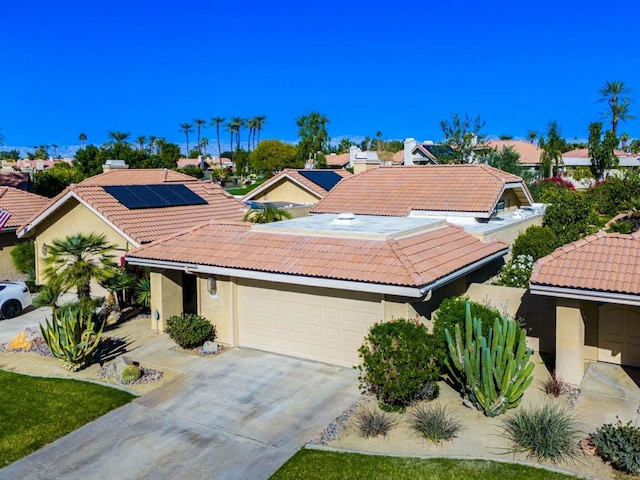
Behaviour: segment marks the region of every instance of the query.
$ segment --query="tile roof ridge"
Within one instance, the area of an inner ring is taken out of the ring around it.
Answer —
[[[386,242],[389,246],[391,250],[396,257],[400,262],[403,267],[407,272],[416,285],[421,286],[426,284],[427,282],[423,279],[409,259],[408,255],[404,252],[397,239],[392,236],[387,236]]]
[[[3,186],[1,187],[0,188],[0,198],[1,198],[9,191],[9,187],[7,186]]]
[[[476,165],[502,182],[506,182],[508,178],[518,178],[521,182],[522,178],[514,174],[500,170],[494,167],[488,165],[482,164],[474,164]]]

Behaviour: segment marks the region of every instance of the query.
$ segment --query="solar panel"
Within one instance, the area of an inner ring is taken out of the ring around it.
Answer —
[[[177,185],[131,185],[103,186],[104,190],[112,196],[120,203],[129,209],[136,209],[157,208],[177,206],[183,206],[207,204],[207,201],[192,191],[187,186],[179,184]]]
[[[303,176],[312,182],[324,189],[328,191],[332,189],[342,178],[340,175],[333,171],[329,170],[318,171],[302,170],[297,171]]]

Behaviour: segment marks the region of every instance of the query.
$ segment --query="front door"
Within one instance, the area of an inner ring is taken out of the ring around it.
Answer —
[[[183,314],[198,314],[197,282],[197,276],[183,272],[182,275],[183,308]]]

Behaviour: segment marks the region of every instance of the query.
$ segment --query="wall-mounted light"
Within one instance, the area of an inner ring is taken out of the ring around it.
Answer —
[[[218,290],[217,283],[217,279],[214,277],[209,277],[207,280],[207,290],[211,298],[216,299],[218,298],[217,291]]]

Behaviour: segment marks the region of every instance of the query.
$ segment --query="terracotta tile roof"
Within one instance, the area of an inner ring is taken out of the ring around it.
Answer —
[[[349,212],[366,215],[407,216],[414,210],[469,212],[481,212],[485,214],[492,212],[506,183],[522,183],[521,177],[484,165],[455,165],[436,165],[379,167],[343,180],[312,209],[310,213],[334,213]]]
[[[564,158],[578,158],[589,159],[590,157],[588,150],[588,148],[582,148],[578,149],[574,149],[563,153],[562,156]],[[619,150],[614,150],[614,154],[618,157],[622,158],[627,157],[636,157],[637,155]]]
[[[198,180],[194,177],[171,170],[165,169],[116,169],[111,171],[93,176],[86,179],[79,184],[84,186],[93,185],[148,185],[172,182],[184,183],[185,182],[198,182]]]
[[[506,250],[509,245],[498,241],[485,243],[466,233],[462,228],[448,224],[438,229],[420,232],[408,237],[379,239],[367,239],[270,232],[252,228],[252,224],[240,223],[210,223],[131,251],[129,257],[231,268],[300,276],[415,287],[425,286],[466,266]]]
[[[326,155],[326,159],[328,167],[334,168],[343,167],[349,164],[350,160],[350,157],[348,152],[341,154],[330,154]]]
[[[241,221],[246,211],[247,207],[227,193],[219,186],[210,182],[190,181],[182,183],[209,203],[208,204],[184,206],[138,209],[129,209],[120,203],[103,189],[104,185],[84,184],[72,185],[56,197],[44,208],[31,217],[28,222],[32,222],[50,207],[60,201],[69,194],[75,195],[108,220],[116,227],[138,244],[147,243],[192,227],[206,221],[214,220],[221,221]],[[138,184],[153,184],[153,181],[135,183]],[[25,229],[24,224],[19,231]]]
[[[613,233],[599,232],[572,243],[562,246],[549,255],[538,260],[535,265],[530,279],[531,284],[589,290],[630,294],[640,294],[640,235],[636,234],[628,235]]]
[[[257,194],[266,190],[284,179],[288,177],[292,179],[296,182],[302,185],[315,194],[319,198],[324,197],[328,192],[328,190],[313,182],[299,172],[304,171],[309,171],[332,172],[344,178],[352,176],[351,173],[343,169],[307,169],[303,170],[295,169],[285,169],[258,187],[247,194],[242,200],[245,201],[252,199]]]
[[[195,159],[189,158],[181,158],[177,160],[177,167],[179,168],[183,168],[187,166],[194,166],[198,167],[200,166],[200,162],[201,161],[196,158]],[[204,159],[205,168],[209,168],[211,166],[210,164],[211,160],[209,159]]]
[[[487,142],[487,146],[496,150],[501,150],[505,147],[511,147],[520,155],[519,162],[522,164],[528,164],[535,165],[539,164],[542,151],[537,144],[519,140],[491,140]]]
[[[12,215],[5,226],[5,228],[17,228],[25,222],[49,203],[50,199],[42,196],[19,189],[10,187],[0,187],[0,209],[8,212]]]
[[[4,186],[18,188],[23,190],[27,190],[30,180],[29,174],[25,172],[11,171],[0,171],[0,186]]]

